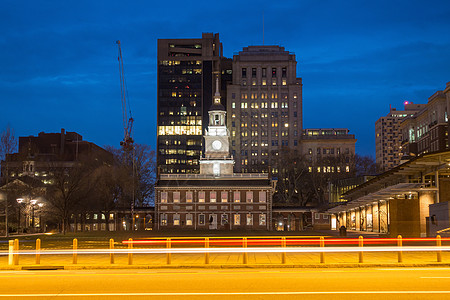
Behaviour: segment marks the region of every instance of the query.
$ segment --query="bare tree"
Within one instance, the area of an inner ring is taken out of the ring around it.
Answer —
[[[61,221],[62,231],[65,235],[70,218],[73,213],[79,210],[85,200],[89,198],[96,185],[94,174],[95,170],[99,167],[100,161],[91,157],[83,157],[79,160],[74,162],[63,162],[61,161],[49,162],[48,169],[50,173],[52,184],[47,187],[47,202],[53,207],[55,212]]]
[[[100,212],[106,216],[107,223],[109,224],[111,212],[118,207],[123,200],[126,187],[128,184],[132,184],[126,170],[119,165],[114,164],[112,165],[104,165],[98,168],[94,173],[93,179],[96,184],[95,190],[94,190],[89,199],[89,204],[84,207]],[[107,226],[107,230],[109,230],[109,226]]]
[[[17,147],[17,141],[14,134],[14,130],[8,124],[6,128],[1,132],[0,137],[0,160],[1,164],[0,168],[2,169],[2,178],[0,178],[0,183],[8,185],[9,179],[9,173],[7,160],[7,156],[15,151]],[[5,209],[5,235],[7,238],[9,234],[8,215],[8,209],[10,202],[8,199],[8,192],[6,187],[4,203]]]
[[[0,137],[0,160],[5,160],[7,155],[12,154],[15,150],[16,152],[17,144],[17,140],[15,137],[14,130],[9,126],[11,125],[7,125],[7,127],[1,132]]]
[[[110,147],[106,147],[107,150],[114,154],[115,160],[115,164],[121,167],[118,169],[126,170],[125,172],[128,178],[122,178],[122,183],[124,181],[122,202],[126,206],[131,205],[132,202],[137,205],[148,205],[154,203],[154,187],[156,179],[156,158],[155,151],[151,149],[149,145],[135,144],[134,149],[128,152],[125,152],[121,149]]]
[[[314,158],[307,155],[302,156],[291,150],[285,150],[280,152],[278,163],[279,168],[277,188],[274,197],[274,202],[281,204],[293,204],[303,206],[308,205],[323,206],[327,204],[327,196],[330,181],[335,181],[340,179],[354,177],[364,174],[376,174],[377,167],[373,159],[367,156],[351,155],[326,155]]]
[[[294,152],[289,150],[285,150],[281,154],[278,164],[279,169],[277,187],[276,193],[274,197],[278,203],[293,204],[304,206],[308,201],[307,177],[308,173],[308,167],[306,164],[306,158],[298,155]]]

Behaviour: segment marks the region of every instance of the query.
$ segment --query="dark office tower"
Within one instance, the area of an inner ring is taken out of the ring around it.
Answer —
[[[219,34],[203,33],[202,38],[192,39],[158,39],[158,109],[157,160],[160,173],[199,173],[199,162],[202,152],[202,136],[208,124],[208,111],[213,102],[215,79],[218,75],[221,82],[221,94],[226,100],[226,78],[231,78],[231,60],[223,57],[222,45],[219,39]]]
[[[302,79],[297,77],[297,63],[294,54],[278,46],[250,46],[245,48],[233,57],[232,70],[232,84],[227,87],[227,115],[228,127],[231,133],[231,150],[236,162],[235,167],[235,172],[255,172],[268,171],[268,165],[275,175],[278,171],[277,162],[279,158],[280,151],[285,150],[299,151],[300,147],[299,139],[302,133]]]

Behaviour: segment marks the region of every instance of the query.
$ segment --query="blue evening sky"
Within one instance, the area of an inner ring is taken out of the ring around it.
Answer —
[[[389,112],[389,105],[401,109],[405,100],[423,104],[436,90],[442,90],[450,79],[450,1],[325,1],[153,1],[57,1],[38,1],[2,0],[0,6],[0,131],[9,123],[15,130],[17,136],[36,135],[40,132],[59,132],[61,128],[80,133],[84,139],[100,145],[118,145],[123,137],[121,105],[116,40],[121,40],[132,112],[135,120],[134,135],[135,141],[156,147],[156,47],[158,38],[186,38],[201,37],[202,32],[218,32],[224,47],[224,56],[231,57],[245,46],[262,44],[263,14],[265,22],[265,44],[280,45],[295,53],[298,62],[297,76],[303,78],[304,128],[347,127],[358,138],[356,153],[375,156],[374,124],[377,119]]]

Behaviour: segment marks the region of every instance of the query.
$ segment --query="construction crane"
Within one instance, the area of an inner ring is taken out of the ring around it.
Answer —
[[[119,63],[120,83],[121,92],[122,110],[123,117],[124,139],[120,143],[124,151],[127,152],[133,149],[133,145],[134,141],[132,137],[132,130],[134,119],[132,118],[131,109],[129,104],[128,95],[124,73],[123,61],[120,40],[116,41],[116,43],[118,46],[118,59]],[[129,119],[127,112],[127,106],[129,111]]]

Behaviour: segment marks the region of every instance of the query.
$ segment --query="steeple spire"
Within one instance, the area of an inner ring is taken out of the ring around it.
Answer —
[[[220,104],[220,100],[219,83],[219,79],[217,75],[216,78],[216,91],[214,95],[214,104]]]

